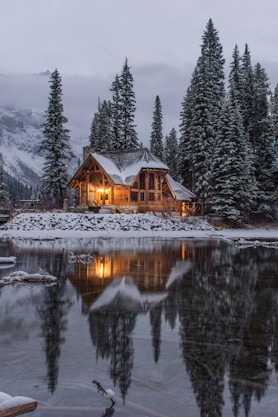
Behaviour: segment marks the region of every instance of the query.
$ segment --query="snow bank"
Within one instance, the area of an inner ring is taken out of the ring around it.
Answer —
[[[2,226],[1,230],[19,230],[26,231],[35,230],[40,231],[44,230],[49,231],[57,230],[64,231],[110,231],[151,231],[186,231],[195,229],[208,230],[213,229],[205,220],[195,217],[186,218],[176,217],[164,217],[160,215],[148,214],[138,214],[134,215],[128,214],[103,214],[87,213],[83,214],[69,213],[21,213],[12,220]]]
[[[7,276],[6,276],[0,279],[0,286],[18,282],[37,282],[42,283],[46,282],[48,283],[52,283],[57,281],[57,277],[50,275],[46,273],[36,273],[30,274],[26,272],[22,271],[16,271]]]
[[[232,242],[241,239],[261,239],[278,240],[278,227],[272,229],[266,228],[230,229],[216,229],[203,218],[197,217],[166,217],[161,214],[154,214],[150,213],[142,214],[112,214],[94,213],[88,212],[83,214],[77,213],[56,213],[22,213],[18,215],[12,220],[0,227],[0,238],[18,238],[46,240],[48,239],[91,238],[99,237],[110,238],[133,237],[131,238],[147,237],[170,238],[201,238],[226,239]]]

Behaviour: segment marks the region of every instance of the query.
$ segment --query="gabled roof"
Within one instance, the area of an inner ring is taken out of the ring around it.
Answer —
[[[169,171],[168,166],[162,162],[147,149],[145,148],[126,151],[113,151],[97,153],[91,153],[92,156],[99,164],[116,184],[131,185],[139,173],[141,169],[152,168],[156,168]]]
[[[116,278],[102,293],[93,304],[90,309],[90,311],[94,311],[103,309],[106,310],[121,310],[137,312],[145,311],[161,302],[168,297],[168,292],[164,291],[160,293],[141,293],[138,288],[133,282],[132,278],[128,277],[123,277],[121,278]]]
[[[176,181],[168,174],[167,173],[166,178],[174,196],[175,196],[176,200],[183,201],[187,201],[196,198],[196,195],[188,189],[181,184]]]
[[[138,175],[142,169],[162,169],[166,175],[166,180],[174,198],[179,201],[187,201],[196,198],[195,194],[172,178],[168,173],[169,167],[153,154],[146,148],[140,148],[142,149],[130,150],[95,152],[91,151],[79,169],[70,181],[69,184],[76,178],[78,177],[78,173],[80,173],[89,165],[89,161],[93,159],[109,177],[113,181],[115,185],[132,185]]]

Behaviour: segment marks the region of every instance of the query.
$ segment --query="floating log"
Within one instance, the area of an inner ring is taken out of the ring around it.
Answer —
[[[6,257],[0,257],[0,264],[8,264],[12,263],[12,264],[16,263],[17,258],[14,256],[8,256]]]
[[[12,417],[25,413],[32,411],[37,407],[37,401],[34,401],[29,403],[20,405],[3,410],[0,410],[0,417]]]
[[[36,408],[38,402],[33,399],[33,398],[21,396],[16,396],[14,397],[6,393],[2,392],[0,392],[0,417],[13,417],[17,415],[32,411]]]

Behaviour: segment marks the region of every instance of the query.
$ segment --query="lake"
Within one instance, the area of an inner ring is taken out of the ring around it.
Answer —
[[[238,248],[234,243],[218,240],[131,238],[97,239],[9,240],[0,242],[0,256],[16,255],[18,261],[13,267],[0,269],[0,277],[6,276],[17,270],[32,272],[43,270],[59,278],[57,284],[23,283],[8,285],[0,288],[0,390],[12,395],[24,395],[38,400],[38,408],[32,412],[32,417],[74,417],[135,416],[189,417],[276,416],[278,407],[278,248],[247,245]],[[109,401],[98,392],[91,380],[97,380],[106,388],[114,389],[117,404],[111,410]]]

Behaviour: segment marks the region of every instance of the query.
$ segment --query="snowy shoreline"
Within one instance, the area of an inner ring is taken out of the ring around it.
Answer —
[[[0,239],[7,239],[18,238],[39,240],[77,238],[94,238],[101,237],[105,238],[124,237],[128,237],[139,238],[144,237],[169,239],[176,238],[219,239],[238,240],[243,239],[256,240],[254,239],[278,240],[278,227],[266,228],[226,229],[217,229],[208,223],[206,219],[195,217],[196,218],[165,217],[149,213],[143,214],[98,214],[86,213],[82,214],[70,213],[21,213],[0,228]]]

